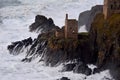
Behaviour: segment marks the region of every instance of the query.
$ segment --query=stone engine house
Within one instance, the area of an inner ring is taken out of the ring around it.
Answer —
[[[75,19],[68,19],[68,14],[66,14],[65,25],[65,38],[72,38],[77,39],[78,37],[78,21]]]
[[[112,15],[110,14],[119,13],[120,13],[120,0],[104,0],[103,12],[105,19],[106,19]]]
[[[68,19],[68,14],[66,14],[65,25],[63,28],[63,29],[58,30],[57,29],[55,33],[56,37],[60,38],[73,39],[78,39],[78,21],[75,19]]]

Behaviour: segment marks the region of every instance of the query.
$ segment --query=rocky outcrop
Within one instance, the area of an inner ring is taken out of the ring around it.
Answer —
[[[33,41],[31,37],[28,38],[21,41],[12,42],[12,44],[7,46],[9,47],[7,49],[9,50],[10,54],[17,55],[22,52],[23,52],[30,44],[31,46]]]
[[[92,71],[89,67],[88,69],[88,66],[82,63],[80,63],[76,65],[73,70],[74,73],[80,73],[84,74],[88,76],[89,75],[91,75]]]
[[[88,66],[82,62],[78,61],[76,62],[78,63],[73,63],[65,64],[63,67],[62,71],[73,71],[75,73],[79,73],[84,74],[88,76],[89,75],[91,75],[92,71],[89,67],[88,69]]]
[[[30,31],[33,32],[34,31],[40,33],[45,33],[59,28],[59,27],[55,25],[53,19],[52,18],[46,19],[48,18],[42,15],[37,15],[35,18],[35,22],[29,26]]]
[[[32,40],[31,39],[31,38],[20,41],[15,42],[8,46],[8,50],[9,50],[11,54],[16,54],[16,55],[20,53],[25,50],[24,45],[25,47],[29,46],[28,47],[25,58],[21,61],[28,62],[30,62],[36,58],[39,58],[39,61],[43,61],[47,64],[45,65],[54,66],[55,66],[61,63],[67,62],[68,61],[72,61],[76,59],[76,60],[84,62],[85,64],[93,62],[91,60],[92,55],[91,57],[91,51],[90,44],[88,40],[89,40],[88,34],[83,33],[79,34],[79,40],[77,41],[78,40],[68,39],[60,39],[55,37],[54,32],[49,32],[47,33],[43,33],[39,35],[36,39]],[[24,43],[25,42],[27,43]]]
[[[96,15],[96,14],[104,12],[103,11],[103,5],[97,5],[95,6],[91,8],[93,9],[80,13],[78,21],[78,23],[79,29],[80,27],[85,25],[86,26],[86,30],[89,31],[90,30],[91,24],[93,21],[93,20]]]
[[[66,71],[72,71],[76,65],[76,63],[69,63],[71,64],[66,64],[64,65],[62,70],[63,72]]]

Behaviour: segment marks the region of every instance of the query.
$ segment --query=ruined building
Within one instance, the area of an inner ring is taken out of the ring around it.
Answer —
[[[66,14],[65,22],[65,26],[62,28],[64,29],[56,30],[56,34],[55,32],[56,37],[60,38],[73,39],[77,39],[78,37],[78,21],[75,19],[68,19],[68,14]]]
[[[103,12],[105,19],[106,19],[112,15],[110,14],[119,13],[120,13],[120,0],[104,0]]]
[[[65,25],[65,38],[70,38],[77,39],[78,37],[78,21],[75,19],[68,19],[68,14],[66,14]]]

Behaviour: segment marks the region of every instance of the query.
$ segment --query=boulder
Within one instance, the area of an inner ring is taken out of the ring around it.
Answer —
[[[76,65],[76,63],[72,63],[64,65],[62,71],[72,71]]]
[[[79,73],[87,75],[91,75],[92,71],[89,67],[88,69],[88,66],[84,64],[80,64],[82,63],[78,64],[74,67],[73,72],[75,73]]]
[[[35,22],[41,24],[46,22],[47,20],[47,18],[45,16],[41,15],[37,15],[35,18]]]

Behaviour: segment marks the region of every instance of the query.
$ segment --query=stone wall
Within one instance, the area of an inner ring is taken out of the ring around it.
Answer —
[[[58,30],[55,32],[55,36],[58,38],[65,38],[64,33],[64,31],[62,30]]]
[[[116,13],[120,13],[120,0],[104,0],[103,12],[104,14],[105,19],[109,18],[112,14]]]

